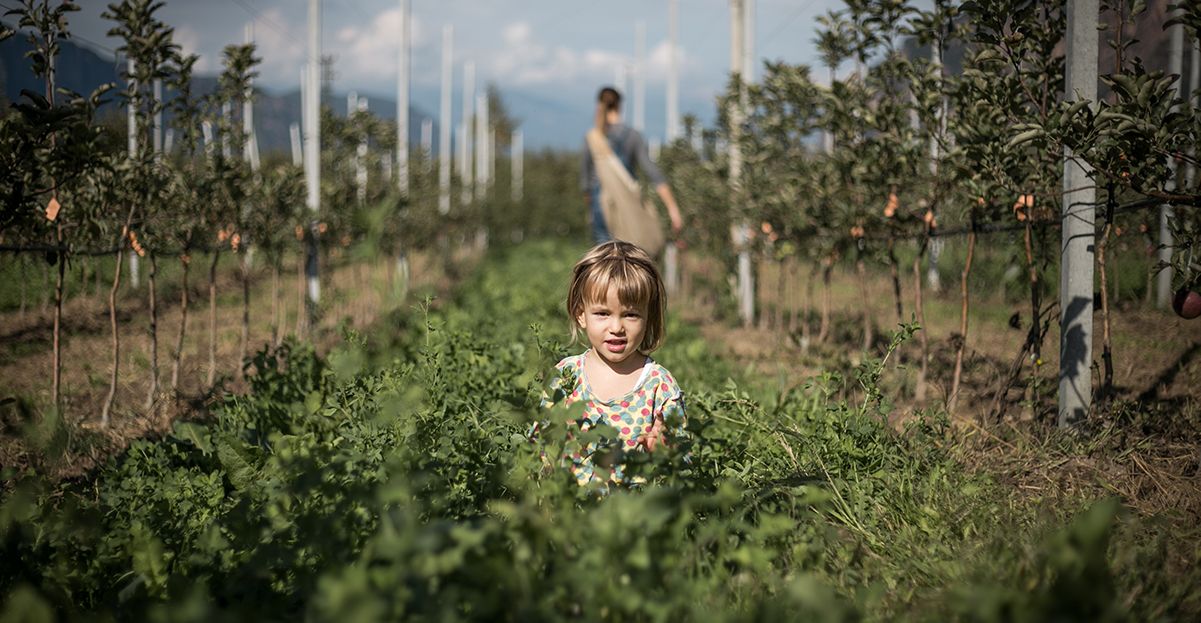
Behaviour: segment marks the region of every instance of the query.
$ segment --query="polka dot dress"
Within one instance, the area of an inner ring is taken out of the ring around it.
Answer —
[[[656,423],[661,427],[667,422],[679,422],[674,434],[684,435],[684,397],[675,380],[667,370],[649,358],[640,378],[634,387],[624,395],[603,402],[593,394],[583,372],[585,353],[561,360],[556,366],[557,376],[551,381],[551,395],[561,394],[563,398],[558,408],[565,408],[582,402],[584,407],[583,417],[571,419],[567,424],[586,431],[602,422],[616,429],[620,444],[625,451],[644,450],[648,434]],[[596,470],[591,457],[597,449],[597,443],[590,443],[563,456],[563,463],[569,466],[579,485],[584,485],[603,479],[607,470]],[[622,468],[616,464],[608,477],[613,482],[622,482]],[[543,407],[556,406],[549,398],[543,397]]]

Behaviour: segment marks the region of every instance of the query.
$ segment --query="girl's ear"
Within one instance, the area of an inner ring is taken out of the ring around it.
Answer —
[[[585,312],[581,311],[576,317],[577,324],[581,330],[586,328],[585,316]]]

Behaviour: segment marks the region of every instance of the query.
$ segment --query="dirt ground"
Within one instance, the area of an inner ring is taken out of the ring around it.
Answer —
[[[1201,319],[1189,321],[1138,302],[1121,301],[1112,312],[1113,393],[1108,402],[1096,408],[1074,432],[1056,428],[1059,345],[1058,315],[1052,312],[1038,365],[1029,355],[1022,358],[1017,383],[1004,383],[1026,339],[1030,316],[1029,303],[1008,303],[999,295],[971,298],[960,394],[950,415],[965,462],[1013,486],[1018,492],[1050,502],[1083,489],[1097,496],[1118,495],[1130,506],[1148,514],[1170,513],[1192,526],[1201,520],[1201,489],[1196,483],[1201,471]],[[770,261],[757,265],[759,319],[754,327],[741,327],[727,308],[724,321],[712,321],[719,302],[698,285],[719,283],[721,278],[713,263],[693,256],[686,261],[677,308],[735,361],[784,387],[798,386],[822,373],[837,372],[844,378],[846,396],[857,395],[853,371],[863,360],[864,313],[870,317],[874,334],[871,356],[881,358],[898,323],[892,278],[885,272],[868,272],[862,284],[854,270],[835,269],[830,288],[830,324],[826,341],[818,341],[823,290],[821,279],[804,266],[793,270]],[[916,378],[922,352],[916,336],[891,355],[882,382],[893,409],[889,419],[898,429],[924,411],[948,408],[960,326],[959,276],[944,274],[941,293],[924,292],[925,328],[929,342],[929,367],[925,400],[916,399]],[[1102,316],[1095,312],[1093,386],[1096,397],[1102,380]],[[914,296],[911,272],[901,272],[903,320],[912,320]]]
[[[107,296],[78,295],[64,307],[63,380],[63,417],[66,424],[56,430],[69,438],[42,440],[57,447],[29,453],[26,442],[39,436],[17,433],[36,419],[33,413],[50,403],[53,309],[0,313],[0,402],[0,467],[24,468],[48,451],[56,460],[40,467],[65,477],[81,474],[134,439],[163,434],[178,417],[203,417],[211,401],[226,393],[244,389],[239,378],[242,306],[241,285],[236,268],[224,269],[218,276],[216,326],[216,384],[208,386],[209,313],[207,265],[193,267],[190,279],[188,324],[182,352],[178,389],[171,389],[172,362],[181,316],[179,283],[159,284],[158,354],[161,390],[148,408],[150,384],[150,346],[147,289],[144,280],[139,291],[123,286],[117,308],[120,343],[120,377],[109,426],[100,425],[101,406],[108,392],[112,361],[111,336]],[[374,264],[344,262],[323,277],[319,325],[310,333],[321,351],[339,342],[342,328],[362,329],[376,320],[384,309],[398,303],[395,294],[401,286],[391,259]],[[248,353],[252,354],[273,342],[274,288],[270,271],[261,265],[252,269]],[[279,280],[280,329],[277,336],[295,332],[301,304],[298,276],[295,265],[284,267]],[[439,263],[425,254],[410,256],[410,290],[445,290],[447,281]]]

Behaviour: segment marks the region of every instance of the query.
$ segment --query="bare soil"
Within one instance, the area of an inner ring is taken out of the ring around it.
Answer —
[[[62,478],[82,475],[135,439],[163,435],[177,418],[204,418],[214,400],[246,388],[239,379],[242,306],[241,283],[236,269],[224,268],[217,277],[216,384],[208,385],[209,306],[207,262],[194,261],[190,277],[188,325],[182,352],[179,387],[170,388],[173,353],[181,319],[179,283],[159,283],[158,354],[161,390],[150,408],[145,407],[151,383],[148,297],[145,279],[137,290],[123,285],[116,310],[121,344],[120,374],[114,409],[109,426],[100,426],[100,407],[108,391],[112,357],[107,290],[104,297],[84,295],[73,297],[64,308],[63,381],[62,422],[55,422],[50,403],[53,309],[0,313],[0,468],[36,468]],[[399,303],[399,283],[392,258],[375,262],[337,262],[322,279],[322,299],[317,326],[307,333],[320,352],[338,344],[342,328],[363,329]],[[260,263],[251,272],[248,356],[271,345],[275,295],[270,270]],[[275,341],[298,331],[298,313],[303,308],[296,265],[285,266],[279,281],[280,328]],[[428,254],[410,255],[410,291],[449,292],[448,280],[438,260]]]
[[[1097,404],[1080,426],[1066,432],[1056,427],[1059,350],[1058,316],[1053,310],[1039,360],[1024,357],[1018,380],[1010,388],[1004,381],[1027,336],[1030,303],[1009,303],[999,294],[970,299],[962,385],[951,419],[964,462],[1014,486],[1015,492],[1051,503],[1084,490],[1093,496],[1116,495],[1144,514],[1173,514],[1189,525],[1201,525],[1201,489],[1196,483],[1201,471],[1201,319],[1189,321],[1137,301],[1119,301],[1111,315],[1114,387],[1109,401]],[[827,340],[818,340],[823,289],[820,276],[807,266],[792,267],[765,260],[756,265],[758,318],[754,326],[743,327],[725,306],[725,320],[713,321],[723,309],[717,298],[696,284],[721,284],[723,268],[705,258],[690,256],[684,263],[683,287],[674,307],[699,326],[726,357],[783,387],[799,386],[815,376],[835,372],[844,377],[844,396],[858,396],[852,371],[868,357],[882,357],[899,321],[912,321],[914,296],[911,272],[902,269],[902,316],[898,320],[892,280],[885,271],[869,271],[862,287],[854,270],[835,269],[830,287],[831,319]],[[898,429],[924,412],[947,410],[960,328],[959,274],[943,274],[941,293],[923,292],[929,347],[926,400],[914,399],[921,350],[916,336],[890,355],[882,382],[885,394],[893,401],[890,420]],[[1097,397],[1102,375],[1101,312],[1094,314],[1093,391]],[[863,314],[869,315],[875,335],[870,352],[863,351]]]

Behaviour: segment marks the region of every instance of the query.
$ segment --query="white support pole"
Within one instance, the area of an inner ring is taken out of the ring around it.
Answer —
[[[232,102],[227,101],[222,103],[221,112],[223,123],[220,127],[224,130],[218,133],[221,144],[222,156],[227,159],[232,159],[232,147],[229,135],[229,130],[232,124]]]
[[[426,117],[422,121],[420,131],[420,147],[426,166],[426,172],[428,173],[432,170],[433,152],[433,118]]]
[[[755,44],[756,5],[755,0],[743,0],[744,6],[744,41],[742,78],[743,82],[749,84],[754,82],[756,73]],[[745,99],[747,91],[743,90],[743,98]],[[746,104],[744,100],[744,108]]]
[[[368,138],[365,134],[360,140],[356,150],[356,180],[357,198],[359,205],[364,205],[367,199],[368,175],[367,161],[368,153]],[[366,115],[368,110],[368,98],[364,97],[356,99],[356,112]]]
[[[679,72],[678,27],[679,15],[678,0],[668,0],[669,53],[666,104],[666,142],[671,143],[678,137],[679,129]]]
[[[400,40],[398,60],[397,117],[397,187],[402,196],[408,197],[410,186],[409,161],[409,110],[411,33],[409,0],[399,0],[401,13]]]
[[[490,180],[488,127],[489,123],[487,95],[482,93],[476,96],[475,105],[475,115],[476,121],[475,126],[477,150],[476,155],[476,165],[478,182],[475,188],[475,196],[477,200],[482,200]]]
[[[313,219],[308,237],[306,264],[310,327],[315,313],[315,308],[320,298],[320,289],[316,238],[318,225],[317,221],[320,207],[320,137],[321,49],[321,11],[320,0],[309,0],[309,27],[308,58],[305,97],[305,126],[304,138],[307,190],[306,204]]]
[[[463,172],[466,165],[464,161],[467,149],[466,145],[467,135],[467,129],[465,120],[460,120],[455,129],[453,138],[454,150],[454,166],[462,186]],[[467,206],[470,201],[470,196],[461,194],[460,199],[460,205]],[[470,193],[471,187],[467,185],[466,190]]]
[[[138,112],[136,108],[137,100],[136,97],[129,102],[127,113],[127,120],[128,126],[127,130],[128,154],[131,159],[136,158],[139,146],[138,127]],[[131,288],[138,289],[140,280],[140,264],[138,255],[131,250],[127,252],[128,260],[129,284]],[[136,70],[136,61],[130,57],[127,62],[127,68],[130,82],[135,90],[140,89],[133,77]]]
[[[524,155],[523,134],[521,130],[513,130],[510,144],[511,172],[511,197],[514,202],[519,202],[523,200],[524,168]]]
[[[486,190],[490,189],[496,177],[496,135],[495,130],[490,121],[487,105],[485,103],[485,113],[484,117],[486,134],[487,156],[488,167],[487,168],[488,173],[486,179]]]
[[[737,81],[740,95],[736,101],[731,103],[730,122],[729,160],[732,202],[740,201],[743,189],[741,180],[742,156],[739,142],[743,117],[745,110],[745,92],[742,74],[746,65],[746,53],[745,28],[746,8],[745,0],[730,0],[731,31],[730,63],[732,73]],[[752,325],[754,318],[754,287],[751,260],[747,246],[749,242],[749,228],[743,221],[731,224],[731,239],[738,254],[737,267],[738,271],[737,292],[740,315],[745,327]]]
[[[172,152],[174,144],[174,128],[166,128],[163,148],[163,152],[168,155]]]
[[[738,281],[740,289],[741,307],[740,314],[746,327],[753,325],[756,313],[755,286],[755,278],[751,255],[748,248],[751,238],[751,224],[744,221],[741,225],[743,230],[740,236],[743,244],[738,257]],[[745,117],[749,105],[747,84],[754,80],[755,70],[754,32],[755,16],[755,0],[743,0],[743,19],[744,37],[742,43],[743,68],[740,83],[740,111],[738,117],[740,123]],[[746,191],[740,176],[739,181],[740,188]]]
[[[244,157],[250,164],[252,171],[258,172],[260,165],[259,153],[254,123],[253,85],[252,80],[248,85],[243,102],[243,129],[245,141],[244,148]],[[254,35],[253,22],[246,24],[244,34],[245,44],[254,44]]]
[[[941,147],[940,142],[946,134],[946,126],[949,107],[949,99],[944,95],[941,99],[937,122],[936,133],[932,133],[929,144],[931,172],[936,174],[941,156]],[[926,282],[932,293],[941,292],[941,274],[939,268],[939,262],[944,243],[943,238],[933,238],[930,242],[927,263]],[[938,72],[940,88],[945,79],[944,52],[943,48],[944,44],[942,32],[936,37],[932,49],[932,62]]]
[[[153,146],[154,152],[160,156],[163,151],[163,115],[161,107],[163,100],[163,86],[161,78],[153,80],[153,105],[155,110],[153,120]]]
[[[1060,363],[1058,397],[1058,425],[1063,428],[1083,419],[1091,408],[1092,397],[1091,362],[1093,331],[1095,208],[1095,192],[1087,164],[1071,158],[1071,151],[1065,148],[1064,159],[1060,299]],[[1079,99],[1096,101],[1098,77],[1098,0],[1068,0],[1065,63],[1065,99],[1070,101]]]
[[[465,61],[463,67],[464,74],[461,107],[461,122],[462,134],[459,170],[461,181],[461,202],[465,205],[469,204],[474,193],[473,158],[473,142],[476,150],[480,149],[479,144],[473,137],[473,124],[478,125],[479,121],[477,116],[473,114],[473,108],[476,103],[475,86],[475,63],[471,61]]]
[[[449,213],[450,203],[451,129],[453,124],[451,106],[453,47],[453,26],[448,24],[443,26],[442,37],[441,94],[439,124],[439,212],[444,215]]]
[[[1173,270],[1170,265],[1174,243],[1170,225],[1173,219],[1173,208],[1168,204],[1164,204],[1159,207],[1158,216],[1158,234],[1159,244],[1156,257],[1165,267],[1160,270],[1156,277],[1156,307],[1163,309],[1168,308],[1173,294],[1172,288]],[[1177,23],[1169,27],[1169,63],[1168,74],[1181,76],[1184,51],[1184,29],[1183,24]],[[1171,192],[1176,189],[1177,165],[1173,157],[1168,156],[1166,163],[1170,174],[1165,186],[1166,191]],[[1172,87],[1174,96],[1178,97],[1180,93],[1180,79]]]
[[[640,20],[635,23],[635,71],[632,102],[632,114],[634,128],[641,133],[645,131],[645,97],[647,64],[646,59],[646,26],[645,21]]]
[[[289,130],[291,145],[291,152],[293,165],[298,167],[303,166],[303,156],[301,140],[300,128],[297,123],[290,123]]]

